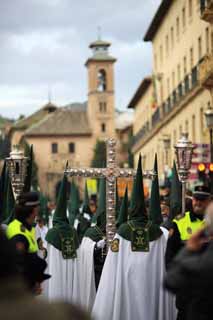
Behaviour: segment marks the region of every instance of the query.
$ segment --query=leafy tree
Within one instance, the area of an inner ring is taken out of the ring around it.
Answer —
[[[91,164],[92,167],[100,168],[104,168],[106,165],[106,143],[103,141],[97,140],[95,145],[93,158]]]
[[[38,179],[38,167],[35,161],[34,154],[32,151],[32,174],[31,185],[33,189],[34,190],[38,190],[38,184],[39,186]],[[30,158],[31,150],[31,148],[29,144],[28,144],[26,140],[23,140],[22,146],[24,147],[25,155],[26,157]]]

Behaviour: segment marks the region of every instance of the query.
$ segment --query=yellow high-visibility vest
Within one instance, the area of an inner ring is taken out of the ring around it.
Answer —
[[[27,240],[29,244],[28,253],[34,253],[38,251],[38,247],[36,239],[35,227],[34,229],[33,226],[31,230],[29,230],[25,227],[23,225],[19,220],[15,219],[9,224],[7,229],[6,232],[8,239],[12,239],[14,236],[19,235],[23,235]]]
[[[186,212],[184,216],[178,219],[179,218],[176,218],[172,221],[175,222],[178,228],[180,235],[182,241],[188,241],[192,234],[202,228],[205,224],[204,220],[202,220],[196,219],[195,221],[191,221],[190,216],[190,212]]]

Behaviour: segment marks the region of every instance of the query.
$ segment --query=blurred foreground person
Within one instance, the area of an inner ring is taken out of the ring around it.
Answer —
[[[17,259],[16,251],[12,243],[7,238],[0,227],[0,301],[1,319],[8,320],[24,320],[28,319],[33,320],[44,320],[48,319],[55,320],[90,320],[89,316],[82,312],[79,308],[69,304],[62,303],[50,304],[34,298],[25,285],[21,276],[17,269],[17,264],[16,257]]]
[[[194,233],[188,241],[186,245],[175,258],[171,265],[165,280],[165,284],[168,289],[179,296],[183,295],[187,301],[187,305],[185,311],[185,315],[180,319],[189,320],[209,320],[213,319],[212,297],[213,283],[213,238],[213,205],[212,201],[207,210],[206,221],[206,227]]]
[[[204,225],[204,217],[205,211],[209,203],[210,199],[210,192],[208,187],[200,185],[202,186],[196,186],[192,196],[192,210],[187,212],[183,215],[181,214],[176,217],[173,221],[172,227],[169,232],[169,237],[167,245],[166,254],[166,264],[168,270],[173,259],[180,250],[183,247],[187,240],[189,240],[193,233],[201,229]],[[178,320],[185,320],[185,312],[187,308],[188,300],[184,293],[182,294],[177,293],[176,298],[176,306],[178,310]]]
[[[24,193],[19,197],[15,206],[15,218],[8,226],[6,232],[7,236],[11,243],[15,248],[17,256],[17,264],[18,270],[25,278],[30,288],[34,294],[40,294],[42,289],[40,284],[51,276],[43,273],[47,266],[46,262],[37,256],[38,248],[34,225],[36,216],[37,216],[39,205],[39,198],[37,192],[28,192]]]

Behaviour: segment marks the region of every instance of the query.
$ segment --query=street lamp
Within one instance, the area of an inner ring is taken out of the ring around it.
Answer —
[[[209,106],[205,113],[206,123],[208,130],[209,128],[210,140],[210,163],[213,163],[213,109]],[[210,176],[210,184],[211,194],[213,194],[213,177],[211,174]]]
[[[10,157],[6,158],[6,162],[9,172],[9,174],[12,186],[15,199],[22,193],[24,186],[25,179],[27,172],[27,164],[28,158],[24,156],[24,152],[20,150],[18,146],[16,145],[10,153]]]
[[[185,202],[186,184],[191,166],[193,150],[194,148],[193,144],[188,140],[188,133],[182,133],[180,138],[175,146],[174,146],[177,159],[177,164],[178,172],[182,186],[182,214],[185,214]]]

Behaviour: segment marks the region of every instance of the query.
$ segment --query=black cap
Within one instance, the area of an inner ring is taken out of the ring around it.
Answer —
[[[39,195],[37,192],[26,192],[28,193],[24,193],[19,196],[17,200],[19,205],[27,207],[35,207],[39,205],[40,204]]]
[[[207,186],[201,185],[197,186],[196,186],[193,193],[193,197],[199,200],[205,200],[209,198],[210,196],[210,190]]]

